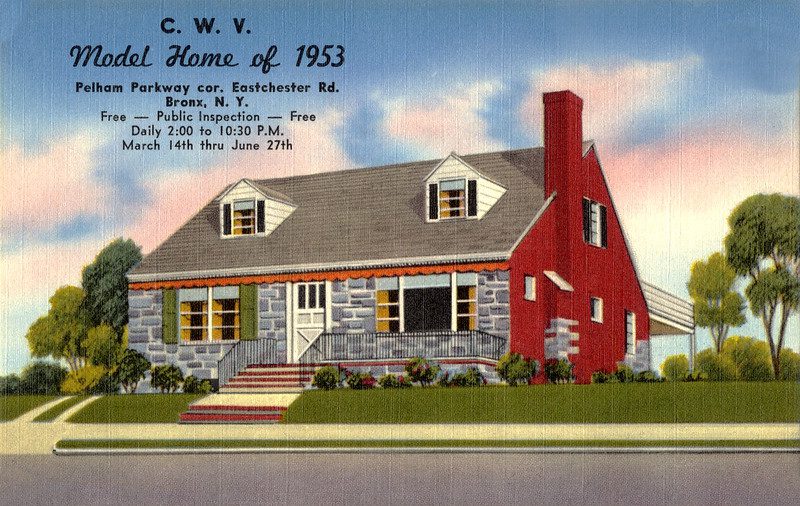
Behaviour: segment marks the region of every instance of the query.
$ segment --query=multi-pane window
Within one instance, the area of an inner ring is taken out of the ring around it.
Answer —
[[[314,283],[299,283],[297,289],[297,305],[298,309],[325,309],[325,282],[316,282]]]
[[[207,324],[208,312],[208,296],[206,288],[199,288],[195,289],[190,289],[180,290],[180,331],[181,339],[186,342],[195,341],[203,341],[207,340],[208,332]]]
[[[584,241],[595,246],[605,247],[607,244],[607,220],[606,207],[593,200],[583,198],[583,231]]]
[[[238,201],[233,203],[232,231],[233,235],[250,235],[256,233],[256,207],[254,199],[245,201]]]
[[[179,320],[181,341],[188,342],[215,340],[238,340],[240,336],[240,303],[238,286],[225,287],[183,289],[179,290],[180,314]]]
[[[399,287],[398,278],[380,278],[376,280],[376,332],[400,332],[400,310]]]
[[[635,313],[628,311],[625,312],[626,332],[626,354],[635,354],[636,342],[636,322]]]
[[[465,180],[461,179],[457,180],[450,180],[439,182],[439,218],[444,219],[465,217],[466,211],[465,199],[466,193]]]
[[[239,290],[237,285],[232,287],[217,287],[212,289],[212,340],[237,340],[240,336],[240,309]]]
[[[603,321],[603,299],[596,297],[590,297],[590,307],[591,319],[593,322],[602,323]]]
[[[477,327],[477,276],[474,274],[457,274],[456,299],[456,308],[457,330],[475,330]]]

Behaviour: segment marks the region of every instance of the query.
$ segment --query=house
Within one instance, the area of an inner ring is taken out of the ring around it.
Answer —
[[[582,137],[582,100],[568,90],[544,94],[544,147],[461,156],[453,153],[443,159],[266,180],[243,179],[225,189],[129,272],[129,346],[145,354],[153,364],[176,363],[187,374],[215,380],[228,389],[303,384],[315,366],[328,363],[380,373],[401,371],[408,358],[419,355],[435,359],[446,371],[475,366],[491,377],[498,357],[509,350],[540,360],[563,357],[573,363],[577,382],[588,382],[594,370],[612,370],[623,361],[637,371],[650,369],[650,335],[692,332],[691,305],[640,281],[594,145]],[[259,383],[242,371],[253,365],[280,365],[270,383]]]

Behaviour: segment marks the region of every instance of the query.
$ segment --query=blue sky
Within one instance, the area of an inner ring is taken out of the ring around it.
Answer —
[[[595,139],[642,276],[684,296],[689,263],[720,248],[729,209],[748,194],[759,191],[798,193],[797,99],[800,58],[797,3],[575,2],[114,2],[71,3],[13,2],[0,23],[0,144],[7,181],[0,205],[0,332],[0,372],[17,370],[28,360],[24,334],[30,323],[47,309],[47,297],[61,284],[78,282],[81,268],[105,242],[118,235],[131,236],[149,251],[225,183],[241,176],[265,177],[443,156],[453,149],[463,153],[541,145],[540,92],[569,87],[585,98],[585,135]],[[276,82],[335,80],[343,91],[336,95],[265,95],[251,109],[266,114],[297,109],[318,113],[318,123],[293,130],[298,150],[291,156],[236,157],[170,153],[140,154],[120,151],[118,142],[128,127],[100,124],[98,110],[155,111],[163,105],[161,96],[75,94],[75,80],[128,83],[132,80],[187,83]],[[100,44],[118,50],[150,44],[154,66],[148,69],[73,69],[67,54],[73,44]],[[199,51],[233,51],[242,65],[235,69],[168,69],[161,64],[169,44],[190,44]],[[302,43],[344,44],[347,57],[345,67],[329,70],[294,68],[290,63],[292,50]],[[266,77],[245,66],[250,55],[273,44],[281,47],[283,64]],[[221,35],[191,35],[192,17],[216,17]],[[159,29],[160,20],[168,15],[176,19],[182,35],[165,35]],[[234,35],[230,18],[244,16],[252,35]],[[742,332],[763,335],[753,317]],[[676,342],[662,341],[664,350],[676,349]],[[191,183],[190,195],[174,191]]]

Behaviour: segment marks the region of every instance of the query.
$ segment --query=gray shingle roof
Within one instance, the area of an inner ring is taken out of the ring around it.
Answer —
[[[258,186],[287,197],[298,208],[268,236],[220,238],[218,202],[211,201],[175,233],[148,255],[130,273],[130,280],[170,279],[181,273],[228,271],[232,274],[274,272],[278,266],[289,270],[309,264],[338,265],[393,259],[446,256],[467,256],[509,251],[528,227],[545,200],[543,147],[463,156],[463,160],[487,177],[507,188],[507,192],[481,220],[454,220],[431,223],[425,221],[425,190],[423,179],[441,160],[434,160],[275,179],[252,181]]]

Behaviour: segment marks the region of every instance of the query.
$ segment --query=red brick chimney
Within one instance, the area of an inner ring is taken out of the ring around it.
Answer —
[[[556,226],[555,235],[557,242],[555,263],[559,274],[569,282],[573,280],[572,264],[573,254],[577,252],[582,240],[582,205],[580,192],[582,177],[582,99],[570,91],[566,90],[544,94],[544,176],[546,197],[554,191],[558,193],[553,203],[556,216]]]

